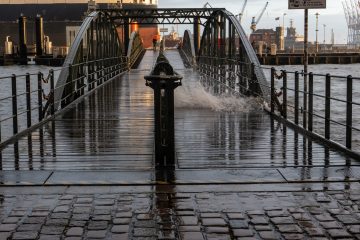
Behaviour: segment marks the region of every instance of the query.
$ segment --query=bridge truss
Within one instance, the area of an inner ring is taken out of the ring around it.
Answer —
[[[260,64],[252,47],[248,39],[237,18],[230,12],[222,8],[187,8],[183,9],[112,9],[104,10],[117,25],[124,27],[124,32],[123,41],[127,47],[129,40],[129,25],[133,23],[140,24],[193,24],[193,33],[186,30],[182,47],[182,55],[186,57],[188,64],[195,65],[197,61],[200,72],[204,75],[208,75],[206,79],[210,79],[211,83],[208,82],[207,87],[213,87],[214,93],[234,92],[245,95],[263,96],[266,100],[270,100],[270,93],[269,88],[262,70],[258,67]],[[201,29],[203,29],[202,34],[201,38]]]
[[[53,94],[54,98],[52,106],[52,113],[65,106],[96,87],[126,71],[135,63],[144,50],[138,33],[130,33],[130,27],[132,23],[140,24],[193,24],[193,34],[188,30],[185,34],[182,50],[189,59],[189,65],[197,66],[206,80],[202,83],[216,94],[233,93],[244,95],[260,96],[270,102],[269,89],[266,80],[254,51],[247,37],[238,20],[232,13],[220,8],[180,9],[104,9],[90,13],[84,21],[67,57]]]

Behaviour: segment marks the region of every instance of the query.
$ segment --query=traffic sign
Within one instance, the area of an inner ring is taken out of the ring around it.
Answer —
[[[160,28],[160,32],[168,32],[168,28]]]
[[[289,0],[288,4],[288,8],[291,9],[311,9],[326,8],[326,0]]]

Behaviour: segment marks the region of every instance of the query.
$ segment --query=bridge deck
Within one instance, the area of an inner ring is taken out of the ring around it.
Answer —
[[[275,122],[264,112],[256,106],[249,108],[249,103],[231,99],[216,99],[206,94],[197,84],[198,76],[190,70],[182,69],[177,52],[168,52],[168,57],[184,76],[184,86],[176,90],[176,139],[177,161],[174,184],[165,184],[156,181],[153,166],[153,91],[145,86],[143,77],[151,70],[155,55],[148,51],[139,71],[135,70],[109,83],[62,115],[2,151],[0,178],[0,239],[81,239],[184,239],[328,239],[359,239],[360,179],[360,163],[345,157],[319,144],[308,140]],[[239,111],[219,111],[224,108]]]
[[[243,100],[227,99],[217,99],[205,93],[197,84],[198,77],[192,70],[185,70],[177,52],[170,50],[167,54],[172,63],[184,77],[184,86],[176,90],[176,112],[175,116],[176,134],[177,168],[176,179],[177,183],[244,182],[276,182],[307,181],[356,179],[360,177],[359,163],[345,157],[317,143],[309,141],[291,130],[271,120],[270,116],[256,106],[249,107],[249,103]],[[43,174],[43,178],[32,178],[36,173],[26,171],[17,173],[24,175],[22,182],[41,184],[92,183],[100,184],[113,183],[150,183],[154,181],[152,172],[153,166],[153,97],[152,90],[144,85],[144,75],[148,74],[154,62],[156,55],[152,51],[148,51],[140,67],[106,85],[67,112],[58,117],[30,135],[19,140],[17,144],[11,145],[2,151],[2,170],[47,170]],[[97,171],[96,178],[91,173],[74,174],[68,171],[85,171]],[[99,174],[104,170],[113,171],[116,178],[109,173]],[[12,173],[3,171],[3,176]],[[223,107],[231,111],[220,111]],[[12,179],[3,183],[12,183]],[[115,173],[122,170],[122,174]]]

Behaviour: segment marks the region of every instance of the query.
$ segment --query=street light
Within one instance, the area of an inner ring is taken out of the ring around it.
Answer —
[[[318,35],[318,30],[319,32],[318,27],[318,18],[320,14],[318,13],[314,14],[316,15],[316,51],[317,53],[319,48]]]
[[[284,30],[285,24],[285,23],[284,19],[287,14],[288,13],[283,13],[283,26],[282,26]]]
[[[324,30],[324,42],[323,42],[325,45],[326,41],[326,26],[327,25],[323,24]]]

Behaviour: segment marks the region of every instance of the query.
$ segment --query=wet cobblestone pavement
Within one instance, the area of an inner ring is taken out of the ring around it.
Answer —
[[[1,212],[0,239],[142,239],[298,239],[360,239],[360,192],[353,190],[314,192],[208,192],[191,193],[168,192],[173,187],[164,185],[156,187],[156,192],[135,193],[133,192],[111,193],[118,190],[104,187],[88,187],[88,193],[75,193],[86,191],[80,187],[76,190],[55,190],[48,193],[35,192],[26,194],[17,193],[13,190],[7,189],[8,193],[1,196]]]

